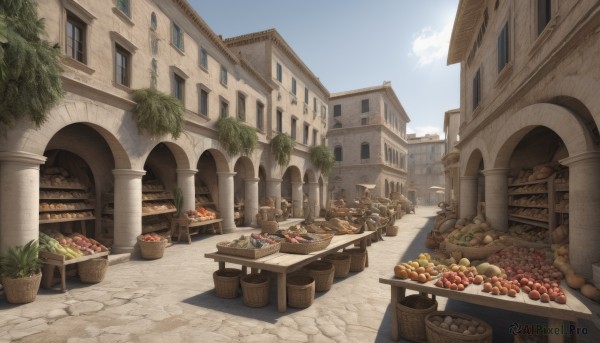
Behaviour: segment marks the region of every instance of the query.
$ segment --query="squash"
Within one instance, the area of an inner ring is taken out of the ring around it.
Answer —
[[[567,225],[563,224],[557,227],[553,230],[551,235],[552,237],[552,242],[556,244],[560,244],[568,242],[569,234],[569,229]]]
[[[573,271],[572,271],[565,275],[567,276],[566,277],[567,285],[572,288],[576,289],[580,289],[581,287],[585,285],[586,282],[584,277],[580,275]]]
[[[582,286],[580,290],[582,294],[588,298],[593,300],[597,302],[600,302],[600,290],[597,289],[594,285],[587,283]]]

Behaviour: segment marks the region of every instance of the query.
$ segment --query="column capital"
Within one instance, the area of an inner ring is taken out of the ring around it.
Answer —
[[[260,178],[255,178],[251,177],[249,178],[245,178],[244,181],[251,182],[259,182],[260,180]]]
[[[472,180],[476,180],[480,177],[478,176],[460,176],[460,180],[463,181],[461,180],[467,181]]]
[[[565,158],[560,160],[559,163],[566,166],[570,166],[576,164],[580,162],[600,162],[600,152],[594,151],[590,151],[592,152],[586,152]]]
[[[187,175],[191,176],[195,175],[198,171],[197,169],[176,169],[177,176],[178,175]]]
[[[265,180],[268,182],[281,182],[284,180],[281,178],[269,178]]]
[[[234,172],[230,172],[226,171],[228,172],[218,172],[216,173],[219,177],[224,176],[230,176],[232,177],[236,175],[238,173]]]
[[[313,185],[317,185],[320,183],[317,181],[309,181],[311,182],[307,182],[307,184],[311,185],[315,186]]]
[[[511,170],[508,168],[495,168],[491,169],[487,169],[482,171],[482,172],[484,176],[499,175],[508,175],[508,172]]]
[[[112,173],[115,177],[118,176],[127,176],[140,177],[140,178],[146,174],[146,170],[123,169],[114,169],[113,168]]]
[[[38,166],[45,163],[45,161],[48,159],[44,156],[32,153],[21,151],[0,151],[0,162],[16,162],[26,164],[36,165]]]
[[[301,185],[305,184],[304,183],[303,181],[292,181],[291,184],[296,186]]]

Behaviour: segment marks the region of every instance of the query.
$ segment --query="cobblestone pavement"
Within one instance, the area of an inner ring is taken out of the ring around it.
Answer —
[[[167,249],[162,259],[151,261],[134,259],[111,265],[103,282],[92,285],[80,283],[75,277],[67,281],[68,291],[62,294],[57,290],[41,290],[34,303],[17,306],[8,304],[0,297],[0,342],[67,342],[71,343],[98,342],[104,343],[125,342],[321,342],[390,342],[391,326],[390,287],[378,282],[379,277],[390,277],[396,262],[415,258],[419,252],[426,251],[423,240],[433,224],[436,207],[419,207],[416,214],[406,215],[395,223],[401,228],[397,237],[387,237],[369,247],[369,267],[363,271],[335,281],[331,290],[318,294],[312,306],[301,310],[289,308],[286,313],[279,313],[276,308],[275,282],[271,284],[270,304],[262,308],[250,308],[243,305],[241,297],[233,299],[220,299],[215,296],[212,275],[218,264],[204,257],[204,253],[214,251],[216,242],[237,238],[242,232],[258,231],[247,229],[224,235],[199,235],[194,238],[192,244],[175,244]],[[508,327],[515,319],[528,324],[536,318],[519,317],[513,313],[470,305],[438,297],[439,307],[474,314],[494,325],[494,342],[513,342],[508,333]],[[598,338],[595,332],[583,338]]]

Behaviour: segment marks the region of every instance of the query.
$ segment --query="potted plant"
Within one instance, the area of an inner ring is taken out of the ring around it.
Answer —
[[[176,140],[182,133],[184,124],[184,109],[179,99],[159,91],[153,88],[136,89],[133,93],[133,100],[137,103],[134,110],[136,120],[139,129],[154,137],[161,137],[169,133]]]
[[[7,301],[16,304],[28,303],[34,301],[40,286],[42,274],[41,271],[41,261],[38,256],[39,246],[37,240],[32,240],[24,246],[11,247],[4,255],[0,256],[0,276],[4,288]]]
[[[324,145],[320,145],[310,148],[310,159],[313,165],[319,169],[323,174],[327,175],[333,168],[335,161],[334,155],[328,147]]]
[[[236,118],[230,117],[225,117],[218,120],[216,125],[218,130],[218,138],[221,145],[230,156],[234,156],[238,154],[249,156],[256,147],[258,139],[257,134],[255,129],[244,124],[243,122]]]
[[[278,133],[271,141],[272,152],[274,155],[279,166],[284,167],[288,165],[290,161],[291,154],[293,150],[295,143],[293,139],[288,135],[284,133]]]

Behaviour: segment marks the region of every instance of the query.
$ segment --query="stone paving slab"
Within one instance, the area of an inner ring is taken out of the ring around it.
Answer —
[[[199,235],[194,237],[192,244],[177,243],[167,249],[162,259],[147,261],[134,256],[117,256],[119,262],[110,266],[104,281],[98,284],[83,284],[73,277],[67,280],[68,291],[62,294],[56,290],[40,290],[35,302],[18,306],[9,304],[0,296],[0,342],[66,342],[70,343],[161,342],[391,342],[391,326],[390,287],[378,282],[379,277],[386,277],[393,273],[393,266],[399,261],[414,259],[419,252],[428,251],[424,246],[425,238],[432,226],[436,208],[419,207],[416,214],[410,214],[397,221],[400,231],[397,237],[384,237],[384,241],[373,243],[369,248],[369,267],[363,271],[335,281],[330,291],[317,294],[313,305],[306,309],[290,309],[285,313],[279,313],[276,308],[276,283],[271,281],[270,305],[262,308],[250,308],[243,305],[242,298],[220,299],[215,296],[212,275],[218,264],[204,257],[204,253],[216,251],[216,242],[237,238],[240,234],[258,231],[257,229],[241,229],[237,232],[223,235]],[[542,319],[523,317],[508,311],[496,311],[438,297],[439,307],[476,315],[494,325],[494,342],[513,342],[507,331],[511,322],[517,320],[523,323]],[[600,335],[592,322],[583,323],[591,333],[578,339],[584,342],[597,342]],[[288,225],[289,221],[279,226]]]

